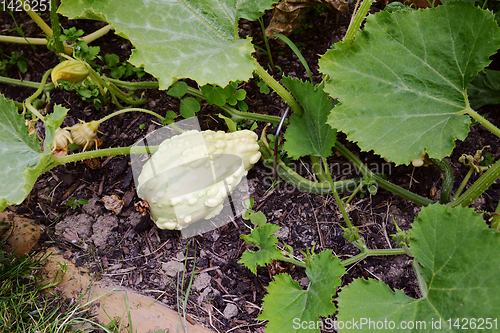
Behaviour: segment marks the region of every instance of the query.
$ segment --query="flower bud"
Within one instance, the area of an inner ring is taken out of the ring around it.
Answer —
[[[53,82],[57,87],[57,81],[61,80],[65,81],[74,82],[78,82],[84,80],[89,75],[89,71],[83,62],[80,60],[70,59],[72,60],[67,60],[60,63],[52,70],[51,77]]]

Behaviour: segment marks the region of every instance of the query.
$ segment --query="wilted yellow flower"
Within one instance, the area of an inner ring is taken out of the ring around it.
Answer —
[[[60,63],[52,70],[51,77],[53,82],[57,87],[57,81],[61,80],[65,81],[74,82],[78,82],[84,80],[89,74],[89,70],[81,60],[70,59],[72,60],[67,60]]]
[[[55,132],[55,136],[53,144],[51,149],[51,153],[56,156],[64,156],[68,154],[69,148],[68,146],[70,142],[73,143],[71,135],[69,131],[65,129],[57,128]]]
[[[81,123],[73,125],[72,127],[66,128],[71,132],[71,136],[74,143],[83,148],[83,152],[94,147],[92,146],[98,147],[98,141],[97,134],[98,130],[99,122],[95,121],[92,121],[88,123],[80,120]]]

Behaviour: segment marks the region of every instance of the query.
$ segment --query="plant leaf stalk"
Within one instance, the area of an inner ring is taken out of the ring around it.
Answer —
[[[37,89],[39,88],[41,83],[39,82],[35,82],[16,79],[0,76],[0,83],[10,84],[19,86],[24,87]],[[51,92],[55,87],[55,86],[52,82],[44,84],[43,92]]]
[[[468,182],[470,178],[474,172],[475,171],[474,167],[471,166],[468,172],[462,181],[459,187],[454,195],[453,194],[452,200],[456,200],[460,195]]]
[[[349,26],[343,41],[352,41],[354,38],[356,33],[359,31],[361,24],[366,16],[374,0],[364,0],[359,9],[356,13]]]
[[[275,69],[274,65],[271,51],[268,38],[266,34],[265,29],[264,22],[262,17],[260,17],[259,16],[258,21],[260,24],[266,48],[266,52],[268,56],[270,63],[270,68],[273,73],[274,73]]]
[[[36,109],[32,106],[31,102],[37,97],[38,97],[40,93],[44,90],[45,84],[48,78],[48,77],[52,71],[52,69],[49,69],[44,75],[39,86],[39,87],[34,94],[29,97],[25,100],[24,104],[29,111],[44,122],[45,122],[44,116]]]
[[[239,119],[246,119],[259,121],[277,124],[281,121],[281,117],[266,115],[247,112],[238,111],[227,104],[219,108],[225,111],[234,118]],[[202,92],[194,88],[188,87],[187,93],[191,95],[199,98],[206,99]]]
[[[475,111],[469,107],[467,107],[461,114],[465,113],[472,117],[475,120],[486,128],[499,138],[500,136],[500,129],[494,125]]]
[[[280,84],[256,61],[256,68],[255,72],[282,98],[292,109],[297,115],[301,116],[303,112],[302,108],[296,101],[292,95]]]
[[[335,144],[335,148],[355,166],[365,177],[374,178],[376,179],[378,186],[379,186],[389,191],[402,197],[418,204],[424,206],[434,203],[434,201],[418,195],[400,187],[387,181],[374,173],[366,167],[367,166],[349,150],[344,146],[337,140]]]
[[[48,36],[50,37],[48,38],[53,38],[53,42],[55,47],[55,51],[57,55],[58,54],[65,52],[65,48],[63,44],[60,40],[61,32],[61,28],[59,22],[59,18],[57,13],[58,5],[58,0],[50,0],[51,4],[50,14],[51,20],[52,30],[53,34]],[[60,60],[62,60],[61,58],[60,56]]]
[[[377,250],[366,249],[366,251],[360,253],[348,259],[341,261],[342,266],[348,266],[356,263],[368,257],[373,256],[381,256],[396,255],[407,254],[403,248],[396,248],[394,249],[375,249]],[[285,257],[278,260],[288,262],[300,267],[306,268],[306,264],[304,262],[291,257]]]
[[[473,202],[497,180],[500,176],[500,160],[499,160],[488,170],[470,187],[458,198],[454,201],[447,204],[447,206],[452,207],[459,207],[457,206],[467,207]]]
[[[354,237],[354,240],[360,240],[359,235],[357,229],[352,225],[343,203],[337,191],[331,175],[329,166],[325,157],[322,157],[322,159],[325,175],[326,173],[327,178],[332,189],[333,194],[345,221],[351,233]]]
[[[25,10],[24,3],[25,5],[25,1],[22,1],[22,7],[30,17],[40,28],[49,38],[53,37],[53,31],[50,26],[47,25],[39,15],[30,8],[29,10]],[[53,4],[51,3],[51,8],[53,8]],[[57,10],[57,3],[56,5],[56,9],[53,10]]]

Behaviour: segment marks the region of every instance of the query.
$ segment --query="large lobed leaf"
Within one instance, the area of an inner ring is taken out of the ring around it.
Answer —
[[[238,22],[240,18],[255,20],[261,15],[265,9],[270,9],[276,0],[196,0],[174,1],[160,0],[156,1],[118,0],[63,0],[58,12],[71,18],[87,18],[103,20],[109,22],[118,34],[131,40],[135,48],[129,61],[137,67],[144,63],[145,70],[155,76],[160,81],[160,89],[166,89],[178,78],[190,78],[197,81],[200,86],[210,83],[226,86],[231,81],[249,79],[257,65],[251,55],[254,49],[249,39],[238,39]]]
[[[491,12],[480,9],[469,3],[454,2],[431,9],[412,11],[399,11],[394,13],[380,12],[368,17],[364,31],[359,32],[353,42],[339,42],[320,59],[320,71],[331,76],[324,89],[333,97],[339,99],[341,103],[333,109],[328,121],[331,126],[346,133],[349,139],[356,141],[363,150],[372,150],[398,164],[406,164],[419,157],[425,149],[432,158],[442,158],[449,155],[454,147],[454,139],[465,139],[469,130],[470,117],[459,114],[467,108],[467,86],[477,73],[490,63],[489,57],[500,47],[500,30]]]
[[[333,256],[331,250],[325,250],[311,258],[310,264],[306,269],[306,273],[310,281],[310,284],[307,290],[303,290],[298,283],[294,282],[289,274],[282,274],[276,275],[267,290],[269,294],[264,297],[263,311],[258,319],[269,321],[266,326],[266,333],[294,332],[319,332],[318,325],[320,322],[319,316],[328,316],[334,314],[336,308],[333,302],[333,297],[341,283],[340,277],[345,273],[345,269],[342,265],[340,259]]]
[[[0,156],[2,157],[0,163],[0,212],[8,205],[21,203],[29,192],[35,181],[30,177],[25,178],[25,171],[27,168],[34,167],[39,163],[42,154],[39,142],[35,136],[29,137],[28,128],[25,123],[24,117],[18,113],[17,109],[12,101],[7,99],[0,93]]]
[[[313,154],[325,157],[331,156],[332,148],[335,144],[336,138],[336,130],[331,128],[326,122],[332,106],[332,102],[326,93],[322,90],[323,86],[315,87],[310,82],[304,82],[299,79],[294,79],[287,77],[283,77],[283,83],[301,105],[304,111],[302,115],[293,114],[290,118],[290,122],[285,134],[285,140],[284,148],[290,156],[296,159],[300,157]]]
[[[401,291],[394,292],[381,281],[357,279],[341,291],[339,297],[339,311],[338,320],[344,323],[357,321],[360,332],[384,331],[389,332],[408,332],[413,330],[397,328],[402,323],[418,324],[420,328],[412,331],[426,331],[453,332],[459,330],[454,326],[456,318],[483,318],[482,331],[495,331],[487,327],[485,318],[498,318],[500,299],[500,286],[496,282],[500,273],[500,234],[488,228],[481,216],[475,213],[473,209],[465,208],[450,208],[437,204],[423,208],[413,225],[412,234],[415,238],[410,245],[416,260],[422,265],[421,274],[428,288],[427,296],[417,300],[407,296]],[[375,323],[381,323],[378,330],[368,327],[368,319]],[[384,322],[394,322],[394,329],[390,329]],[[479,327],[473,327],[469,323],[469,330],[476,331]],[[365,318],[365,325],[360,327],[361,319]],[[437,329],[437,321],[441,322],[441,329]],[[450,328],[448,319],[452,319]],[[466,321],[460,321],[460,327]]]

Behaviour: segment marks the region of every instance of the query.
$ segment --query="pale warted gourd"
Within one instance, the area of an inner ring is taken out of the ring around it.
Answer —
[[[221,131],[216,132],[209,130],[200,132],[192,130],[173,137],[162,142],[155,153],[144,166],[138,179],[138,196],[149,203],[151,217],[160,229],[175,229],[179,230],[201,219],[209,219],[217,215],[222,210],[224,201],[246,175],[248,171],[260,158],[259,146],[257,142],[257,135],[252,131],[244,130],[228,133]]]

